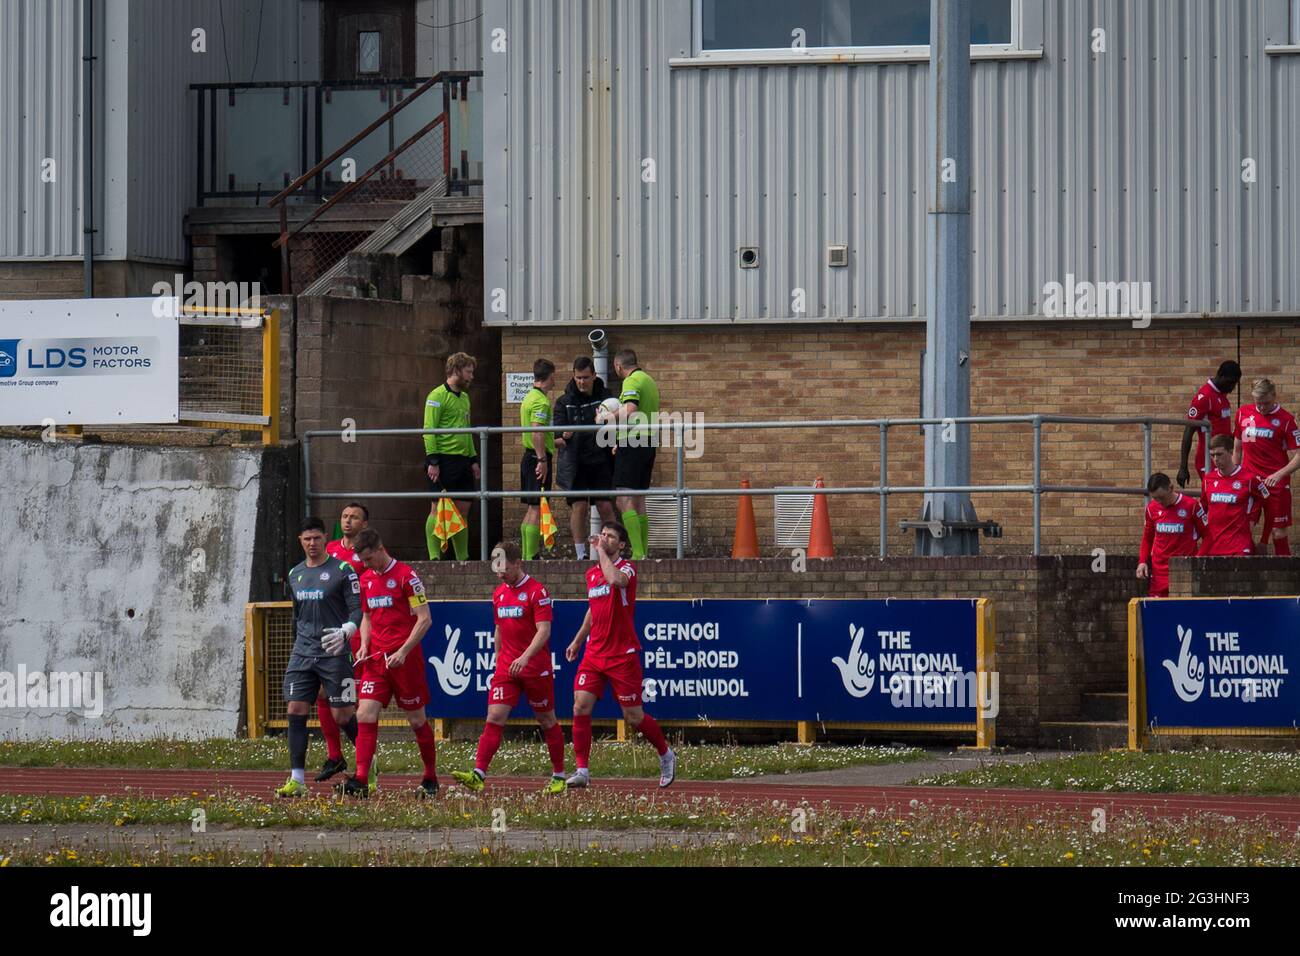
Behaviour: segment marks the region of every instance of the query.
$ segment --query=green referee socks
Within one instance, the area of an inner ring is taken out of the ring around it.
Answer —
[[[431,512],[426,519],[426,543],[430,560],[441,560],[440,542],[434,532],[436,524],[436,516]]]
[[[641,517],[637,511],[631,510],[622,513],[621,517],[628,534],[633,560],[642,560],[645,556],[645,529],[641,522]]]
[[[457,561],[467,561],[469,553],[469,531],[467,526],[452,536],[451,541]]]
[[[540,544],[540,531],[537,525],[523,523],[520,527],[521,531],[522,553],[523,560],[528,561],[534,560],[539,550]]]

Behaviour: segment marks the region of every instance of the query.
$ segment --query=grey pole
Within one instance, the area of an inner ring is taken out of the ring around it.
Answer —
[[[1041,552],[1041,491],[1042,483],[1041,460],[1041,434],[1042,423],[1040,419],[1036,417],[1033,423],[1033,433],[1034,439],[1033,456],[1033,554],[1037,557]]]
[[[684,516],[685,512],[683,495],[684,481],[684,448],[679,434],[676,451],[676,489],[677,525],[676,558],[681,560],[684,556]]]
[[[879,554],[881,559],[887,558],[888,549],[887,534],[888,512],[888,494],[882,490],[880,496],[879,509],[880,513]],[[888,425],[883,422],[879,425],[880,445],[880,485],[882,489],[888,487]]]
[[[94,298],[94,278],[93,273],[95,222],[94,213],[94,119],[93,115],[94,95],[94,31],[93,0],[82,0],[83,26],[82,49],[82,121],[81,125],[83,154],[82,183],[83,187],[83,240],[84,298]]]
[[[971,200],[970,8],[965,0],[931,0],[929,97],[927,259],[927,329],[922,418],[961,419],[970,413]],[[969,425],[950,423],[925,426],[925,484],[936,487],[967,486],[970,482],[970,448]],[[915,552],[920,555],[974,555],[979,551],[979,530],[944,527],[941,536],[927,528],[917,529]],[[933,523],[974,522],[977,517],[968,493],[929,493],[924,496],[922,520]]]
[[[1143,456],[1144,466],[1143,481],[1144,485],[1149,480],[1152,473],[1152,426],[1148,423],[1142,424],[1143,436]]]
[[[480,493],[479,497],[480,511],[479,519],[480,525],[480,541],[481,561],[486,562],[490,561],[488,538],[488,508],[489,500],[487,496],[488,488],[487,476],[488,448],[490,433],[485,430],[480,430],[479,434],[480,478]]]

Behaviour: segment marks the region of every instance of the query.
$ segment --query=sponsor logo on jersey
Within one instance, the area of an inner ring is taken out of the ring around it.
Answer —
[[[389,608],[394,606],[394,601],[392,595],[386,595],[377,597],[367,597],[367,607],[371,609]]]
[[[1187,511],[1184,509],[1179,509],[1177,513],[1180,518],[1187,518]]]
[[[1241,482],[1238,481],[1233,483],[1234,490],[1240,490],[1242,486]]]
[[[385,582],[387,589],[394,589],[396,586],[396,581],[390,578]]]
[[[419,578],[413,575],[409,582],[412,591],[416,594],[423,594],[425,590],[423,585]]]
[[[524,608],[516,606],[508,607],[503,606],[498,609],[498,618],[511,619],[522,618],[524,615]]]
[[[1237,503],[1239,497],[1238,495],[1225,492],[1216,492],[1209,495],[1212,502],[1232,504]]]
[[[299,601],[320,600],[324,599],[324,589],[311,589],[295,590],[295,596]]]
[[[1156,531],[1160,533],[1177,534],[1183,534],[1185,526],[1182,522],[1159,522],[1156,526]]]
[[[588,592],[589,599],[604,597],[609,595],[611,591],[610,585],[607,583],[594,587],[589,587]]]
[[[330,580],[330,576],[329,572],[322,572],[320,575],[320,579],[322,582],[326,582]]]
[[[1197,418],[1199,413],[1197,409],[1193,406],[1188,409],[1188,418]]]

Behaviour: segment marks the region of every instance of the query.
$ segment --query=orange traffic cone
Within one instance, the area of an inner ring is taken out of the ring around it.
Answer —
[[[755,559],[759,557],[755,518],[751,495],[741,495],[739,500],[733,547],[731,555],[732,559]],[[751,487],[749,479],[742,479],[741,487],[747,489]]]
[[[814,496],[813,512],[807,557],[812,558],[834,558],[834,551],[827,500],[825,495],[818,494]],[[817,477],[814,488],[825,488],[823,477]]]

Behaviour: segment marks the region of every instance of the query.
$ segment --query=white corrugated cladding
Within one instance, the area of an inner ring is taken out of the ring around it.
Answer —
[[[5,173],[0,178],[0,257],[41,257],[74,256],[81,254],[81,138],[80,134],[81,34],[81,3],[77,0],[11,0],[0,4],[0,162]]]
[[[485,81],[485,281],[488,321],[765,321],[922,318],[924,308],[926,63],[669,67],[669,59],[691,56],[692,0],[486,0],[483,27]],[[973,304],[976,317],[1037,317],[1048,281],[1150,281],[1156,315],[1300,313],[1300,55],[1266,55],[1288,0],[1044,0],[1042,59],[977,60],[973,68]],[[827,267],[827,245],[849,246],[848,268]],[[739,269],[738,249],[759,247],[760,268]],[[1106,30],[1106,53],[1090,50],[1096,28]],[[796,289],[806,291],[806,314],[791,310]],[[505,289],[505,313],[492,311],[494,289]],[[1243,161],[1252,159],[1257,182],[1242,183]],[[493,30],[501,30],[506,52],[493,52]],[[644,182],[645,160],[654,160],[654,182]]]

